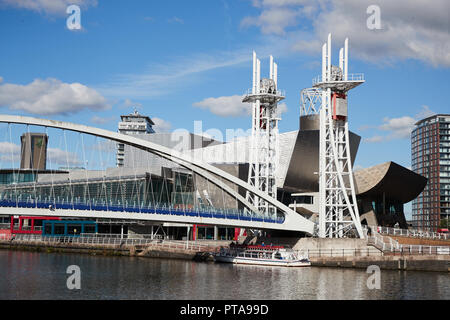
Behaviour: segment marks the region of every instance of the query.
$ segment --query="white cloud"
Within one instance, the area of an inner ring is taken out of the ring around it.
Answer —
[[[242,102],[243,97],[239,95],[235,95],[231,96],[224,96],[216,98],[211,97],[195,103],[192,106],[208,110],[212,113],[224,117],[242,117],[251,115],[251,104]],[[286,103],[282,103],[278,105],[277,114],[281,118],[281,114],[287,112],[288,110]]]
[[[117,118],[115,117],[106,117],[94,116],[89,120],[93,123],[98,124],[104,124],[115,120]]]
[[[377,135],[369,138],[365,138],[364,141],[370,143],[376,143],[381,142],[386,140],[386,138],[382,136]]]
[[[47,166],[60,165],[65,165],[74,166],[82,164],[82,162],[78,157],[77,153],[70,152],[63,150],[55,148],[48,148],[47,151]]]
[[[277,113],[278,117],[281,117],[282,114],[287,112],[288,111],[288,107],[287,107],[286,103],[283,102],[283,103],[278,104],[277,109]]]
[[[357,129],[360,131],[364,131],[369,129],[376,128],[376,126],[370,125],[362,125]]]
[[[103,153],[114,153],[115,155],[117,148],[117,142],[107,139],[103,139],[94,144],[89,146],[89,148],[90,150],[99,151]]]
[[[231,96],[224,96],[216,98],[211,97],[203,100],[199,102],[194,103],[192,106],[208,110],[214,114],[224,117],[234,117],[247,116],[251,114],[251,104],[242,102],[242,96],[238,95]]]
[[[435,115],[436,113],[430,109],[430,107],[426,105],[423,105],[421,110],[416,116],[417,119],[419,120],[424,119],[431,116]]]
[[[0,142],[0,153],[3,154],[20,153],[21,148],[20,147],[20,146],[13,143],[7,142]]]
[[[126,108],[133,107],[138,108],[142,107],[142,104],[138,102],[135,102],[129,99],[125,99],[123,103],[122,107]]]
[[[152,117],[151,119],[155,124],[153,127],[155,131],[155,132],[159,133],[159,132],[163,133],[164,132],[169,132],[172,127],[172,124],[169,122],[160,118],[156,117]]]
[[[140,73],[126,74],[121,74],[113,76],[109,82],[100,85],[94,88],[108,98],[121,100],[125,97],[132,99],[147,99],[167,95],[177,91],[181,88],[194,87],[199,80],[202,80],[203,74],[221,68],[241,66],[245,68],[251,73],[252,50],[256,51],[260,59],[268,58],[270,54],[277,58],[288,51],[293,41],[286,41],[269,37],[261,44],[257,45],[253,44],[236,50],[224,51],[213,51],[209,53],[198,53],[179,55],[168,57],[161,63],[152,62],[147,66],[141,67]]]
[[[384,64],[394,63],[396,60],[411,59],[419,60],[434,66],[450,67],[450,38],[448,17],[450,10],[450,2],[446,0],[435,0],[432,4],[426,0],[379,0],[375,3],[371,0],[324,0],[320,1],[308,0],[264,0],[262,1],[252,1],[255,7],[261,8],[260,16],[253,17],[245,17],[241,23],[248,26],[253,25],[261,28],[261,32],[265,34],[286,35],[293,38],[301,34],[303,38],[296,41],[292,48],[298,51],[319,53],[321,46],[325,41],[328,33],[332,33],[334,42],[342,46],[345,38],[349,36],[350,42],[351,55],[367,61]],[[374,4],[380,7],[381,30],[372,30],[367,27],[367,19],[372,15],[367,13],[367,8]],[[280,12],[284,12],[285,19],[278,18]],[[299,26],[289,33],[289,28]]]
[[[47,167],[55,165],[77,165],[81,164],[81,161],[76,153],[66,151],[61,149],[55,148],[47,148]],[[13,166],[18,166],[17,162],[20,162],[21,146],[13,143],[7,142],[0,142],[0,161],[3,162],[3,166],[11,165],[11,162],[14,162]]]
[[[90,6],[97,6],[97,0],[0,0],[0,4],[4,4],[12,7],[34,11],[41,13],[44,13],[48,15],[54,15],[63,16],[67,15],[66,10],[69,5],[77,5],[86,10]]]
[[[408,138],[417,120],[413,118],[408,116],[396,118],[389,118],[387,117],[383,119],[383,124],[379,126],[380,130],[391,132],[390,138]]]
[[[260,27],[263,34],[271,34],[284,35],[286,27],[296,26],[299,22],[297,19],[300,13],[286,8],[272,8],[271,10],[263,11],[260,16],[256,17],[246,17],[241,21],[241,27],[256,26]]]
[[[136,98],[151,98],[168,94],[176,90],[180,86],[192,85],[198,74],[220,68],[228,67],[252,60],[252,53],[251,49],[244,49],[232,52],[216,52],[213,54],[196,54],[188,56],[182,56],[174,57],[162,64],[153,63],[146,68],[141,73],[135,74],[124,74],[114,77],[111,82],[95,88],[105,96],[123,98],[124,96]]]
[[[378,126],[377,129],[383,131],[390,133],[384,136],[377,135],[369,138],[364,139],[365,142],[374,143],[382,142],[397,139],[409,139],[412,131],[415,127],[415,123],[420,120],[435,114],[427,105],[423,105],[420,111],[414,117],[406,116],[395,118],[384,117],[383,124]]]
[[[0,159],[2,167],[10,165],[11,162],[15,162],[20,161],[20,156],[21,148],[20,146],[13,143],[7,142],[0,142]]]
[[[64,83],[59,80],[50,78],[45,80],[35,79],[32,83],[25,85],[4,83],[0,84],[0,107],[8,107],[12,110],[19,110],[34,114],[46,115],[65,114],[77,113],[85,109],[97,111],[110,109],[110,107],[105,98],[93,89],[79,83]]]

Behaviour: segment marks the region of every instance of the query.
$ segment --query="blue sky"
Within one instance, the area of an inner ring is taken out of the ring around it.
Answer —
[[[357,168],[372,166],[387,161],[393,161],[410,168],[410,148],[409,133],[415,121],[432,113],[450,113],[448,98],[450,57],[449,17],[450,7],[448,1],[401,0],[393,2],[385,0],[379,1],[381,29],[368,29],[367,20],[371,15],[366,11],[372,1],[348,0],[341,1],[279,0],[116,1],[96,0],[0,0],[0,113],[28,115],[62,120],[116,130],[119,116],[133,111],[133,106],[157,121],[157,130],[166,131],[183,128],[193,131],[195,120],[203,120],[203,129],[216,128],[224,132],[229,128],[250,128],[250,116],[237,97],[251,87],[251,63],[252,49],[261,57],[263,76],[268,73],[268,58],[271,53],[278,64],[279,88],[286,91],[285,108],[280,125],[281,133],[298,129],[300,90],[311,86],[311,80],[320,73],[320,47],[329,31],[333,33],[334,63],[345,36],[350,38],[350,73],[365,73],[366,83],[352,91],[349,97],[350,129],[363,137],[356,161]],[[81,7],[81,30],[69,30],[65,22],[69,16],[65,10],[72,3]]]

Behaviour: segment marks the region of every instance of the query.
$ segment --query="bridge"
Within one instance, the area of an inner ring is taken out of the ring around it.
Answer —
[[[184,172],[179,171],[169,183],[166,177],[160,177],[148,172],[144,174],[136,169],[127,175],[119,170],[115,180],[109,178],[105,167],[89,172],[87,167],[79,172],[77,180],[65,171],[64,180],[58,177],[60,173],[53,169],[46,172],[47,180],[21,181],[1,186],[0,215],[55,216],[66,218],[89,219],[115,219],[135,221],[148,221],[227,226],[254,229],[266,229],[304,232],[311,235],[315,234],[315,224],[297,213],[284,204],[229,173],[203,161],[196,159],[188,154],[139,138],[98,128],[67,122],[9,115],[0,115],[0,124],[4,124],[6,150],[2,150],[4,161],[10,155],[11,170],[13,177],[21,172],[17,162],[16,146],[13,137],[18,129],[12,126],[24,127],[23,131],[30,133],[30,127],[39,127],[48,135],[49,128],[55,131],[50,137],[55,141],[59,139],[64,148],[59,152],[66,156],[68,165],[77,154],[84,155],[89,147],[84,144],[84,135],[105,141],[123,144],[146,152],[171,163],[173,168],[183,168]],[[195,197],[200,179],[221,192],[223,199],[222,205],[213,205],[211,201],[206,204]],[[260,212],[240,194],[239,189],[257,196],[276,208],[276,215],[269,216]],[[67,138],[67,132],[79,134],[71,140]],[[236,202],[235,206],[229,206],[230,199]],[[39,170],[31,170],[32,176]],[[101,158],[103,153],[100,151],[97,156]],[[173,190],[164,193],[164,188]],[[154,192],[157,186],[160,193]],[[86,179],[80,179],[84,174]]]

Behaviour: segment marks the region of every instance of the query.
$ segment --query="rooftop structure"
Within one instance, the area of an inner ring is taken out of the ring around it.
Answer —
[[[139,114],[135,108],[134,112],[128,115],[121,115],[121,121],[118,126],[118,132],[125,134],[149,134],[155,132],[153,128],[154,122],[150,118],[150,117]]]
[[[118,132],[123,134],[132,135],[148,135],[156,132],[153,129],[154,122],[148,116],[144,116],[138,113],[135,108],[134,112],[128,115],[121,115],[121,121],[118,125]],[[125,145],[118,143],[117,146],[117,153],[116,162],[118,167],[124,166],[125,152]]]

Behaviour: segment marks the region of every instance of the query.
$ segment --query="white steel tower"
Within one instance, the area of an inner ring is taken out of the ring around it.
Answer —
[[[313,87],[321,90],[320,128],[319,159],[319,237],[336,238],[344,237],[352,230],[356,230],[357,237],[364,238],[360,220],[356,198],[349,142],[348,118],[347,103],[348,91],[363,83],[364,79],[363,74],[348,74],[348,39],[345,40],[344,48],[340,48],[339,59],[339,67],[331,65],[331,34],[328,34],[328,42],[322,46],[322,75],[313,80]]]
[[[277,195],[276,181],[276,177],[275,173],[279,155],[278,148],[278,121],[280,120],[277,109],[277,103],[285,98],[277,88],[277,65],[270,55],[270,70],[269,79],[265,78],[261,79],[260,72],[260,61],[253,51],[253,85],[251,91],[244,96],[243,102],[247,102],[252,103],[252,130],[248,182],[248,183],[276,199]],[[270,217],[276,216],[276,209],[255,195],[247,192],[246,199],[262,213]]]

